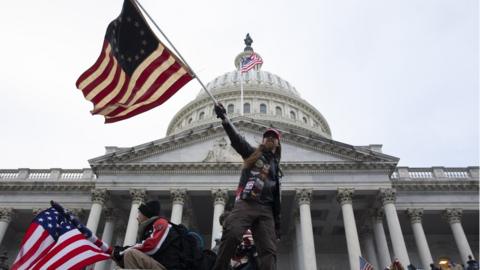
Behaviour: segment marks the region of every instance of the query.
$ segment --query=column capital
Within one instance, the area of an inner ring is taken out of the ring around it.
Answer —
[[[310,205],[312,198],[312,189],[297,189],[296,192],[296,199],[299,206],[305,204],[306,204]]]
[[[226,189],[212,189],[211,192],[214,199],[214,205],[218,204],[222,204],[225,205],[228,199],[228,190]]]
[[[338,188],[337,191],[336,198],[338,203],[342,204],[340,205],[348,204],[352,204],[352,200],[354,192],[354,189],[352,188]]]
[[[460,223],[461,221],[462,213],[463,213],[462,209],[458,208],[446,208],[443,213],[443,217],[451,224],[456,223]]]
[[[146,192],[145,189],[130,189],[129,192],[131,196],[132,200],[132,203],[140,203],[144,201],[146,196]]]
[[[172,203],[175,204],[179,204],[184,205],[186,199],[186,195],[187,195],[186,189],[172,189],[171,188],[170,193],[172,199]]]
[[[409,217],[412,224],[417,223],[421,223],[422,221],[423,212],[424,212],[423,208],[408,208],[406,211],[406,212]]]
[[[392,188],[386,188],[388,189],[381,188],[379,193],[379,197],[383,205],[396,203],[395,202],[396,198],[396,190]]]
[[[109,198],[109,194],[107,190],[105,189],[92,189],[91,192],[92,197],[92,201],[93,203],[97,203],[103,205]]]
[[[13,210],[12,208],[0,208],[0,221],[6,222],[10,222],[12,218]]]

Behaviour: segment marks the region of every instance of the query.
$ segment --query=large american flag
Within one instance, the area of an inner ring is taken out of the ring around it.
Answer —
[[[104,115],[106,124],[126,119],[151,109],[163,103],[193,78],[188,69],[171,51],[160,42],[150,28],[136,5],[130,0],[124,0],[123,8],[120,15],[109,24],[101,53],[95,64],[82,74],[76,82],[76,87],[81,90],[86,99],[94,103],[94,108],[90,113]]]
[[[252,53],[250,56],[242,58],[240,70],[243,74],[243,72],[247,72],[255,67],[256,65],[264,63],[261,57],[257,54],[253,52]]]
[[[53,206],[36,216],[28,229],[22,241],[19,253],[13,264],[12,269],[16,270],[25,269],[80,269],[99,261],[109,259],[110,255],[104,252],[100,247],[88,240],[86,238],[71,221],[70,219],[60,213]]]
[[[363,270],[374,270],[374,268],[372,264],[371,264],[362,257],[360,255],[360,268],[358,269]]]

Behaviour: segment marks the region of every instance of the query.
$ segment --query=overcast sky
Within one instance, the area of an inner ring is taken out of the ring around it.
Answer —
[[[234,69],[234,57],[244,49],[243,39],[248,32],[254,40],[252,46],[264,59],[263,69],[278,75],[294,85],[302,97],[318,109],[328,121],[335,140],[354,145],[383,144],[384,153],[399,157],[401,166],[421,167],[442,166],[458,167],[477,166],[479,161],[479,10],[478,0],[387,0],[235,1],[171,1],[141,0],[141,2],[205,83],[224,73]],[[75,81],[81,73],[93,64],[99,54],[107,24],[121,12],[122,0],[44,1],[17,1],[3,3],[0,14],[1,54],[0,77],[1,100],[0,113],[0,168],[88,168],[88,160],[104,154],[104,146],[133,146],[165,137],[168,125],[174,114],[195,97],[201,88],[195,80],[191,82],[163,105],[133,118],[115,124],[104,124],[103,116],[90,116],[91,105],[75,87]]]

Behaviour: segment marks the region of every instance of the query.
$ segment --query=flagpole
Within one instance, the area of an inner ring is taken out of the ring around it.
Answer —
[[[241,98],[240,102],[240,106],[241,116],[245,115],[244,114],[244,107],[243,102],[244,104],[243,97],[243,82],[242,65],[242,60],[240,60],[239,70],[240,82]]]
[[[142,11],[146,14],[149,19],[154,25],[156,28],[162,35],[170,45],[178,56],[188,68],[191,72],[193,76],[194,77],[195,77],[202,87],[212,99],[215,105],[219,104],[218,103],[214,96],[211,93],[206,87],[187,62],[182,56],[172,43],[159,27],[153,19],[149,14],[143,7],[139,2],[138,0],[131,0],[134,2],[139,6]]]

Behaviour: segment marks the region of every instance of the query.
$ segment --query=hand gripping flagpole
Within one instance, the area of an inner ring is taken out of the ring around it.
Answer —
[[[153,24],[156,28],[162,35],[169,44],[173,49],[178,56],[188,68],[194,77],[195,77],[202,87],[212,99],[215,105],[219,104],[218,103],[214,96],[211,93],[206,87],[187,62],[182,56],[172,43],[159,27],[153,19],[149,14],[137,0],[130,0],[132,1],[141,9]]]

